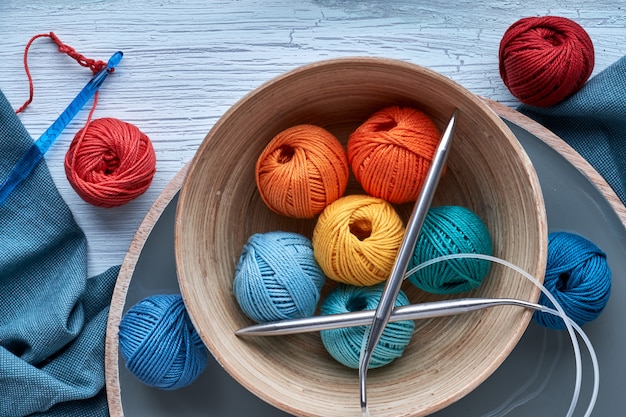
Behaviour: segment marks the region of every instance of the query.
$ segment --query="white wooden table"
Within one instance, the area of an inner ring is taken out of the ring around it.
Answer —
[[[95,117],[114,117],[136,125],[151,138],[157,155],[157,172],[150,189],[141,197],[124,206],[112,209],[97,208],[82,201],[70,187],[64,174],[63,161],[69,142],[86,121],[86,109],[69,126],[45,157],[58,188],[88,237],[90,274],[97,273],[122,262],[133,235],[150,206],[168,182],[191,158],[206,134],[221,115],[246,93],[273,77],[301,65],[327,58],[360,55],[380,56],[401,59],[431,68],[451,78],[475,93],[514,107],[518,104],[501,81],[498,70],[498,46],[504,31],[519,18],[530,16],[557,15],[572,19],[583,26],[594,42],[596,54],[595,74],[626,54],[626,5],[621,1],[484,1],[461,0],[450,2],[407,0],[105,0],[1,0],[0,8],[0,88],[16,109],[28,96],[28,86],[22,59],[25,45],[33,35],[53,31],[65,42],[88,57],[105,60],[118,49],[124,52],[124,60],[102,88]],[[19,116],[33,137],[37,138],[58,115],[88,80],[92,74],[58,51],[50,40],[38,40],[32,47],[29,59],[35,85],[34,103]]]

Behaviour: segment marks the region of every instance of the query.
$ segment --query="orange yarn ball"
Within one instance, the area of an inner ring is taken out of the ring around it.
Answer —
[[[134,125],[112,118],[100,118],[92,121],[77,133],[68,150],[65,159],[65,171],[69,182],[80,197],[88,203],[101,207],[114,207],[122,205],[141,195],[149,188],[156,170],[156,159],[153,147],[148,137]]]
[[[393,106],[378,111],[369,118],[351,134],[347,146],[347,154],[354,174],[357,180],[368,194],[398,204],[416,200],[422,187],[440,138],[440,131],[430,117],[421,111],[408,107]]]
[[[258,158],[256,165],[256,180],[258,189],[264,202],[274,211],[280,214],[297,218],[311,218],[320,213],[330,204],[342,196],[347,186],[349,174],[349,167],[344,148],[334,135],[319,126],[304,124],[285,129],[273,138]]]
[[[391,204],[381,199],[366,195],[347,195],[330,204],[319,217],[313,232],[312,242],[315,259],[328,278],[343,283],[360,286],[371,286],[386,280],[390,273],[404,236],[404,224]]]

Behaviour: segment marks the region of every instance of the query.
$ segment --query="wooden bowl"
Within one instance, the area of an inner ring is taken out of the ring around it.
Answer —
[[[235,267],[245,241],[254,233],[276,230],[293,231],[310,237],[316,220],[293,219],[275,214],[263,202],[255,185],[255,161],[273,135],[295,124],[308,123],[325,127],[345,144],[349,134],[373,112],[390,105],[409,105],[426,112],[442,129],[456,107],[461,111],[446,174],[440,182],[433,205],[453,204],[468,207],[484,220],[491,233],[495,255],[512,262],[540,279],[545,273],[547,245],[547,225],[542,193],[533,166],[512,132],[484,102],[454,82],[426,68],[400,61],[374,58],[342,58],[315,63],[279,76],[247,95],[225,113],[208,134],[192,161],[180,192],[175,225],[175,251],[179,284],[189,313],[204,342],[221,365],[244,387],[276,407],[297,416],[360,416],[358,373],[334,361],[326,352],[317,333],[275,337],[237,338],[235,330],[253,323],[240,310],[231,291]],[[420,416],[430,414],[461,398],[488,377],[510,353],[525,330],[533,313],[514,307],[499,307],[479,312],[416,322],[414,338],[402,357],[385,367],[368,371],[368,399],[372,416]],[[540,291],[514,271],[494,264],[480,288],[462,296],[512,297],[536,302]],[[408,282],[404,288],[413,303],[443,299],[414,289]],[[347,193],[363,192],[352,178]],[[397,207],[406,220],[413,204]]]

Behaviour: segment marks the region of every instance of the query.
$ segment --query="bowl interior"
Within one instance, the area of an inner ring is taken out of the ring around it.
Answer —
[[[231,291],[235,267],[243,246],[250,234],[275,230],[294,231],[310,237],[316,221],[286,218],[267,209],[256,188],[254,170],[256,159],[275,134],[296,124],[307,123],[323,126],[345,144],[350,133],[375,111],[390,105],[411,105],[429,114],[442,130],[455,107],[461,111],[446,173],[439,184],[433,205],[453,204],[468,207],[481,217],[491,232],[495,256],[508,260],[539,278],[545,273],[547,225],[540,186],[530,160],[506,125],[480,99],[447,78],[422,67],[394,60],[371,58],[346,58],[319,62],[295,70],[270,81],[243,98],[219,120],[201,144],[182,187],[177,210],[175,245],[179,284],[190,315],[204,342],[223,367],[241,384],[266,401],[289,413],[305,416],[360,416],[358,374],[334,361],[324,349],[318,333],[273,337],[237,338],[233,331],[253,323],[240,310]],[[498,307],[475,313],[416,322],[415,336],[402,357],[385,367],[368,371],[368,398],[373,416],[416,416],[430,414],[461,398],[488,377],[510,353],[528,324],[532,313],[515,307]],[[536,301],[540,292],[517,273],[495,264],[479,289],[459,296],[512,297]],[[445,298],[421,292],[407,283],[404,288],[413,303]],[[363,193],[355,180],[351,178],[347,193]],[[397,207],[406,220],[413,204]]]

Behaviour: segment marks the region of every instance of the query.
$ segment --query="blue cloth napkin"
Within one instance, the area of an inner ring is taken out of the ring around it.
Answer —
[[[0,417],[39,416],[109,416],[104,385],[104,338],[109,305],[119,267],[114,267],[95,277],[87,277],[87,240],[55,186],[44,160],[31,175],[19,185],[0,208]],[[0,90],[0,178],[5,178],[16,161],[33,142]]]
[[[518,110],[551,130],[571,146],[594,167],[613,189],[622,202],[626,204],[626,55],[590,79],[578,92],[559,103],[547,108],[542,108],[525,105],[521,105]]]

